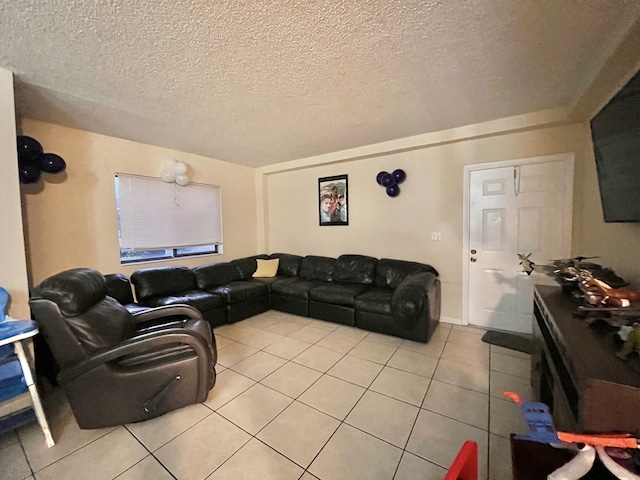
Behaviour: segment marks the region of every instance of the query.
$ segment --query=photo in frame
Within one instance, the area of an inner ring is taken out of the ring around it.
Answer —
[[[348,208],[348,175],[339,175],[337,176],[318,178],[319,210],[319,226],[349,225]]]

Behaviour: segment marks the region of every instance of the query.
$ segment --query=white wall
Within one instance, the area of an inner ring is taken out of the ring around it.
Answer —
[[[494,133],[472,138],[450,139],[447,132],[442,132],[441,137],[430,135],[425,144],[391,153],[393,145],[388,142],[378,148],[383,152],[377,155],[369,149],[366,156],[354,158],[353,152],[332,153],[330,164],[317,165],[307,160],[273,166],[258,172],[263,191],[260,196],[265,212],[264,245],[268,252],[283,251],[302,255],[313,254],[332,256],[348,253],[412,260],[431,264],[440,272],[443,296],[442,315],[454,320],[462,318],[462,270],[463,254],[463,170],[465,165],[571,152],[575,153],[576,178],[590,185],[594,163],[591,151],[588,126],[583,123],[563,126]],[[319,227],[318,222],[317,178],[341,174],[347,174],[349,182],[349,226]],[[580,182],[574,200],[574,254],[601,254],[608,263],[614,259],[608,255],[616,249],[592,249],[591,240],[585,239],[584,229],[605,230],[593,199],[598,199],[597,193],[585,195]],[[400,167],[408,174],[398,197],[390,199],[376,182],[376,174],[382,170],[390,171]],[[431,241],[431,232],[441,232],[442,241]],[[634,266],[635,271],[640,272],[640,266]]]
[[[12,73],[4,69],[0,69],[0,236],[2,248],[0,248],[0,286],[9,291],[11,298],[8,314],[15,318],[30,318],[28,303],[29,294],[21,209],[20,187],[18,173],[13,78]]]
[[[104,273],[122,272],[128,275],[139,268],[161,265],[182,265],[193,267],[201,264],[222,262],[253,254],[257,251],[255,192],[253,169],[213,159],[23,118],[20,123],[21,131],[41,142],[45,150],[63,156],[68,166],[63,174],[43,175],[44,179],[37,186],[24,188],[26,223],[28,238],[29,265],[34,285],[56,272],[75,267],[92,267]],[[165,157],[171,157],[189,164],[190,181],[221,186],[223,214],[224,255],[206,256],[150,264],[120,265],[114,182],[115,172],[158,177]]]

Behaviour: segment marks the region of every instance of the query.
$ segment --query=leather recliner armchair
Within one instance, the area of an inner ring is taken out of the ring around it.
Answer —
[[[133,314],[107,294],[106,279],[100,272],[92,269],[79,268],[62,272],[45,280],[32,291],[30,302],[32,313],[60,368],[58,381],[63,387],[80,428],[88,429],[119,425],[153,418],[180,407],[204,401],[215,382],[216,344],[209,325],[195,308],[186,305],[164,306]]]

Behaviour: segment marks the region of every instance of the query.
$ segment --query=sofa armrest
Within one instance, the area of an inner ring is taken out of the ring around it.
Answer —
[[[391,301],[391,311],[394,318],[401,328],[411,329],[420,316],[429,307],[429,294],[436,286],[437,276],[431,272],[417,272],[406,277],[398,286],[394,291]]]

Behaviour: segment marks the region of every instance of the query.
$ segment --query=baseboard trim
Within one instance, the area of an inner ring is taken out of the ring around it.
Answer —
[[[462,319],[458,318],[441,316],[440,318],[440,322],[458,325],[463,325]]]

